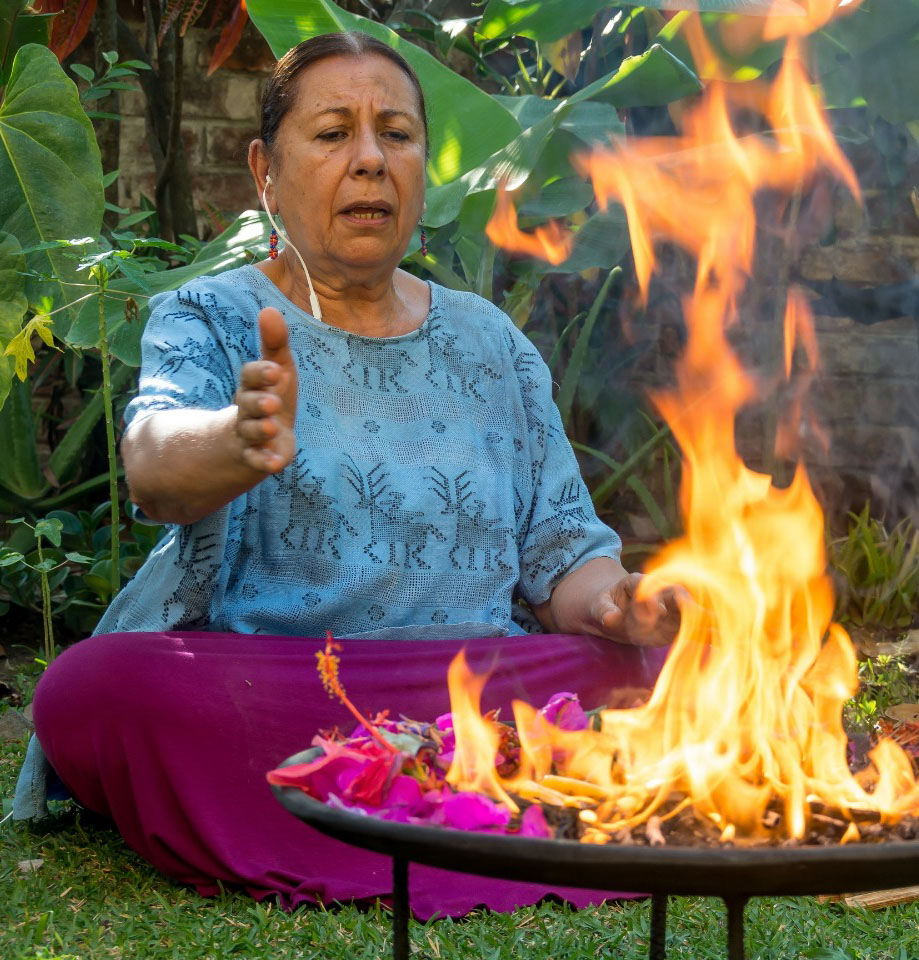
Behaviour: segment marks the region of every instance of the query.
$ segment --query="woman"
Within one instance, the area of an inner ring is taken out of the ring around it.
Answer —
[[[521,695],[533,702],[565,687],[578,689],[590,707],[608,701],[614,687],[647,685],[659,660],[607,639],[650,645],[666,640],[673,623],[663,600],[635,601],[638,578],[622,569],[617,536],[597,520],[552,402],[550,376],[538,354],[504,314],[479,298],[424,282],[398,268],[423,212],[427,129],[422,91],[409,65],[390,48],[362,35],[331,35],[304,42],[281,60],[265,91],[261,137],[250,145],[249,165],[268,217],[283,219],[289,242],[276,258],[195,283],[155,300],[144,340],[139,396],[129,406],[122,452],[133,500],[151,519],[175,526],[103,616],[95,637],[66,651],[42,679],[35,701],[36,734],[61,778],[84,805],[111,816],[131,846],[163,871],[206,892],[219,880],[290,901],[375,896],[389,891],[388,863],[312,834],[277,807],[264,784],[264,771],[308,744],[317,729],[347,722],[347,714],[324,698],[313,670],[316,641],[326,631],[366,643],[346,644],[342,670],[350,695],[367,707],[431,718],[446,708],[445,667],[464,641],[474,664],[498,664],[485,696],[491,706]],[[419,870],[413,874],[413,905],[419,914],[462,913],[482,902],[503,910],[548,893],[535,885],[486,883]],[[549,635],[529,637],[511,616],[522,598]]]

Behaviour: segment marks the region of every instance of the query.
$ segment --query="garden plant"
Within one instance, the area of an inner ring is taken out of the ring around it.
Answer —
[[[90,633],[107,604],[164,535],[128,502],[116,453],[120,416],[132,394],[151,295],[267,255],[268,223],[262,212],[242,211],[210,240],[200,240],[181,140],[182,37],[193,24],[225,24],[210,69],[219,69],[250,19],[277,56],[308,36],[339,30],[363,30],[396,47],[418,72],[429,102],[431,137],[426,214],[427,255],[413,242],[405,267],[451,288],[474,291],[501,306],[540,346],[558,384],[557,400],[567,432],[583,460],[596,506],[606,518],[642,512],[650,524],[625,545],[636,558],[678,531],[679,456],[669,429],[643,405],[610,389],[610,369],[597,361],[635,282],[623,209],[601,210],[572,157],[612,135],[667,131],[671,112],[699,92],[708,78],[688,50],[686,4],[666,1],[610,4],[599,0],[490,0],[482,5],[431,3],[336,3],[320,0],[145,4],[148,43],[141,44],[109,3],[0,1],[0,520],[0,859],[0,956],[41,960],[114,956],[379,956],[391,948],[384,907],[322,907],[289,914],[226,890],[206,902],[156,875],[101,823],[63,801],[48,822],[26,828],[10,822],[12,789],[27,737],[5,714],[23,716],[38,676],[64,644]],[[886,171],[892,190],[907,178],[896,144],[919,135],[919,101],[902,93],[913,85],[919,36],[919,0],[863,0],[857,11],[817,34],[813,68],[845,144],[888,143]],[[646,906],[625,901],[578,913],[556,904],[414,926],[413,947],[422,956],[645,956],[650,932]],[[876,518],[868,505],[841,536],[828,534],[830,560],[838,573],[840,619],[893,641],[918,624],[919,537],[913,521]],[[760,955],[838,960],[919,956],[919,908],[908,903],[876,913],[791,899],[757,902],[750,910],[750,939]],[[140,86],[150,105],[156,192],[136,211],[116,205],[117,152],[100,132],[118,124],[117,92]],[[862,692],[846,713],[853,730],[869,731],[893,704],[919,700],[911,653],[865,660]],[[511,193],[524,231],[553,222],[575,233],[571,253],[556,263],[499,250],[486,231],[502,190]],[[686,898],[671,917],[670,956],[720,956],[723,918],[718,906]],[[765,11],[766,0],[698,0],[705,25]],[[754,80],[774,69],[780,51],[766,43],[732,64],[735,82]],[[92,69],[71,56],[92,23],[109,42]],[[625,363],[652,347],[620,340]]]

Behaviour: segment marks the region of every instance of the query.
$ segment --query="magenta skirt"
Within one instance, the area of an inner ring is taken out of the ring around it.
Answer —
[[[355,726],[350,714],[326,695],[317,676],[315,654],[324,640],[231,634],[166,632],[99,635],[68,648],[42,676],[33,702],[37,735],[52,765],[81,804],[111,819],[130,847],[164,874],[209,896],[224,886],[242,888],[258,899],[275,896],[287,907],[306,901],[350,901],[390,895],[391,860],[324,837],[283,809],[272,794],[264,774],[289,756],[306,748],[319,728]],[[508,711],[514,697],[540,706],[553,692],[576,691],[587,709],[612,702],[621,688],[652,686],[665,654],[580,636],[536,635],[463,641],[345,641],[340,675],[351,699],[367,714],[385,710],[427,721],[450,709],[445,677],[450,659],[463,646],[474,670],[494,669],[483,696],[483,710],[500,706]],[[506,912],[553,894],[579,907],[623,894],[492,880],[412,864],[410,872],[410,902],[416,917],[460,916],[479,906]]]

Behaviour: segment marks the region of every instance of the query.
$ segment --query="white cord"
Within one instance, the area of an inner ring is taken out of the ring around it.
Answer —
[[[268,184],[272,181],[267,175],[262,195],[262,203],[265,211],[273,228],[291,248],[297,256],[306,276],[309,290],[309,297],[312,315],[321,322],[322,314],[317,295],[314,290],[309,272],[303,258],[298,250],[288,237],[277,225],[269,210],[266,196]]]

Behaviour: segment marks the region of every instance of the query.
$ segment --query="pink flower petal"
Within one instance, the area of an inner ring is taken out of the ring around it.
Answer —
[[[543,718],[561,729],[573,731],[587,729],[589,725],[589,719],[580,704],[577,694],[569,692],[561,692],[554,694],[538,714]]]
[[[506,827],[510,819],[510,813],[508,809],[479,794],[463,792],[449,795],[445,800],[442,808],[443,825],[462,830],[483,830]]]
[[[553,837],[553,832],[547,823],[542,809],[539,805],[533,804],[525,810],[521,818],[520,825],[519,835],[523,836],[549,838]]]

